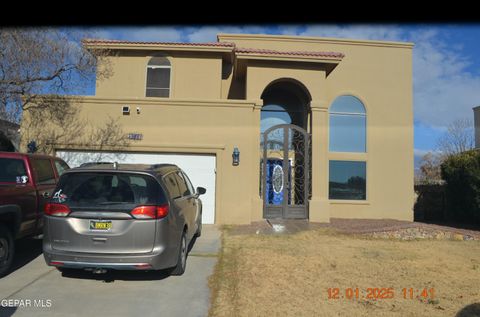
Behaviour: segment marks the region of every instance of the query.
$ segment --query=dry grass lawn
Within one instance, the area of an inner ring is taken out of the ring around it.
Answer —
[[[411,241],[383,240],[337,234],[330,229],[312,230],[293,235],[233,235],[225,228],[223,235],[223,248],[214,274],[209,280],[212,294],[211,316],[413,316],[454,316],[467,305],[480,302],[480,241],[457,241],[435,240]],[[367,288],[394,288],[394,299],[366,299]],[[435,297],[407,299],[403,297],[402,288],[411,288],[418,290],[435,288]],[[359,288],[359,298],[328,299],[328,288],[339,288],[341,297],[347,288]]]

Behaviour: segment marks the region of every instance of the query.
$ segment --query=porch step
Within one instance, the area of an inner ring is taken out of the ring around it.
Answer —
[[[309,221],[304,219],[267,219],[266,221],[273,233],[282,234],[282,233],[287,234],[295,233],[300,231],[309,230]]]

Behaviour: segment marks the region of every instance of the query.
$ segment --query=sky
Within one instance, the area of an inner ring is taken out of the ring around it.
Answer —
[[[473,121],[473,106],[480,106],[480,24],[420,24],[328,25],[293,25],[236,25],[230,26],[212,25],[191,26],[105,27],[88,30],[94,31],[96,36],[105,39],[119,39],[137,41],[206,42],[215,42],[217,33],[277,34],[377,40],[414,42],[413,50],[414,144],[416,161],[423,155],[436,149],[437,140],[445,131],[447,126],[456,119],[469,119]]]

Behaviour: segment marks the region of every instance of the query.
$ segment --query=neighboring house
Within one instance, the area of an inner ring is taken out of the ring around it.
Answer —
[[[475,148],[480,148],[480,106],[477,106],[473,108],[474,114],[474,126],[475,132],[474,130],[475,136]]]
[[[19,150],[20,140],[20,135],[19,133],[20,125],[6,120],[0,119],[0,151],[4,151],[13,152]]]
[[[89,121],[99,126],[103,125],[108,117],[118,117],[132,141],[122,152],[123,162],[150,163],[173,162],[186,171],[195,186],[205,186],[203,223],[246,224],[266,218],[296,218],[327,222],[332,218],[384,218],[413,220],[414,191],[412,81],[412,43],[407,43],[287,36],[220,34],[216,43],[133,42],[106,40],[85,40],[84,45],[91,49],[109,49],[113,76],[97,82],[96,95],[82,97],[78,104]],[[89,160],[99,150],[92,147],[69,144],[55,144],[57,155],[70,158],[73,152],[82,151],[71,164],[76,165]]]

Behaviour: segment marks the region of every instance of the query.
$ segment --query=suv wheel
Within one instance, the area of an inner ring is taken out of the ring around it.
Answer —
[[[179,252],[176,266],[171,273],[171,275],[178,275],[176,276],[182,275],[185,271],[186,265],[186,261],[188,249],[186,236],[186,232],[184,231],[181,238]]]
[[[14,253],[14,242],[12,234],[9,229],[0,223],[0,277],[6,274],[12,265]]]

